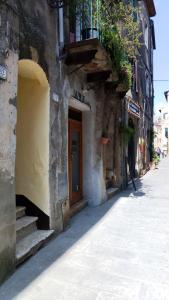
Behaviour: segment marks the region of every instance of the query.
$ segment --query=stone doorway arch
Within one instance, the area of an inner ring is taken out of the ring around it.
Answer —
[[[17,106],[16,144],[16,194],[24,197],[35,207],[39,210],[49,219],[50,215],[50,211],[49,174],[49,108],[50,104],[49,97],[49,84],[44,71],[38,64],[31,60],[27,59],[21,59],[18,64],[18,83]]]

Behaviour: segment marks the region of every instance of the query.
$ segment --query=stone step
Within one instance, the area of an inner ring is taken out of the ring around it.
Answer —
[[[35,231],[24,238],[18,242],[17,241],[16,248],[16,264],[18,265],[24,261],[26,259],[31,256],[35,254],[38,249],[43,245],[50,239],[54,232],[54,230],[37,230]]]
[[[107,194],[107,198],[110,199],[119,192],[119,188],[110,188],[106,190]]]
[[[18,219],[24,216],[25,216],[25,211],[26,207],[22,206],[16,206],[16,219]]]
[[[17,219],[16,224],[16,241],[18,241],[22,239],[34,231],[37,230],[36,222],[38,219],[37,217],[25,216],[24,217]]]
[[[87,201],[86,200],[82,200],[72,206],[70,209],[69,216],[71,217],[78,213],[79,212],[86,206],[87,206]]]

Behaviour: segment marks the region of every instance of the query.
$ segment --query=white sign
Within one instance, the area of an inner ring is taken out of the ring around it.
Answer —
[[[1,65],[0,66],[0,79],[6,80],[7,78],[7,72],[6,68]]]
[[[54,102],[59,102],[59,96],[55,93],[53,93],[52,97]]]

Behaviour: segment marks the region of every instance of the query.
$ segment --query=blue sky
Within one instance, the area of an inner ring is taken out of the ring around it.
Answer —
[[[154,0],[154,1],[156,8],[157,14],[154,18],[156,39],[156,48],[157,48],[154,52],[154,79],[158,80],[162,80],[164,79],[169,80],[169,25],[169,0]],[[155,94],[155,111],[157,111],[159,107],[165,105],[166,101],[165,103],[164,91],[169,90],[169,81],[167,82],[160,82],[156,81],[154,82]]]

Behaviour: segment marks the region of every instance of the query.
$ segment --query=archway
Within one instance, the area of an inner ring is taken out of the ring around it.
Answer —
[[[17,98],[17,115],[16,138],[16,194],[23,196],[46,215],[50,216],[49,193],[49,85],[45,73],[39,65],[31,60],[24,59],[19,61],[18,93]]]

